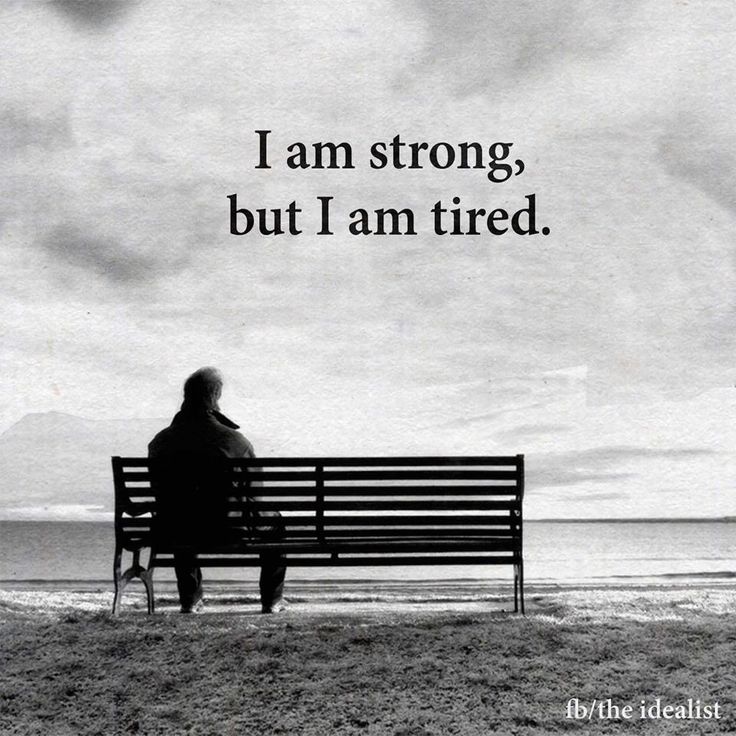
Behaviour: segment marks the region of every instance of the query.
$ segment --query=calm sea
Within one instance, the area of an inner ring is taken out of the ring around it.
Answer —
[[[528,581],[555,583],[612,583],[689,580],[725,580],[736,576],[736,523],[732,522],[526,522],[524,543],[525,573]],[[107,583],[111,580],[114,543],[112,523],[0,521],[0,581],[98,581]],[[295,568],[289,571],[289,579],[308,580],[418,580],[422,581],[464,578],[488,580],[510,579],[510,568],[486,566],[440,566],[363,568]],[[257,577],[257,569],[212,569],[205,572],[209,579],[246,581]],[[173,579],[173,571],[160,569],[156,576],[162,580]]]

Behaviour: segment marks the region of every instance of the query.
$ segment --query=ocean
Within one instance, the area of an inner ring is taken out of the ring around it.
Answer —
[[[528,583],[612,584],[725,580],[736,577],[736,522],[640,522],[541,522],[525,521],[524,543],[525,576]],[[113,523],[81,522],[0,521],[0,583],[11,583],[55,581],[111,583],[114,545]],[[419,581],[470,579],[492,582],[512,580],[511,567],[438,565],[432,566],[362,568],[292,568],[288,574],[290,580],[343,580],[353,582],[364,580]],[[248,581],[257,579],[257,568],[242,569],[209,569],[205,571],[206,579]],[[173,570],[162,569],[156,573],[159,580],[173,580]]]

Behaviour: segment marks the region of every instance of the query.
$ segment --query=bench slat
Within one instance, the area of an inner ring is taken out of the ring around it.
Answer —
[[[380,511],[427,510],[519,510],[520,504],[516,501],[455,500],[426,500],[345,501],[333,501],[325,500],[323,504],[313,501],[262,501],[252,502],[243,507],[255,512],[262,511],[276,511],[317,510],[320,506],[326,511],[364,511],[371,510]]]
[[[365,567],[399,565],[403,566],[418,565],[466,565],[471,564],[478,565],[497,564],[510,565],[519,561],[518,554],[503,553],[494,555],[489,553],[485,555],[447,554],[434,556],[418,556],[401,555],[380,557],[376,556],[354,556],[333,558],[329,556],[321,557],[287,557],[286,562],[287,567],[316,567],[367,566]],[[259,557],[254,555],[253,557],[231,558],[222,559],[205,557],[198,559],[198,565],[202,567],[255,567],[261,565]],[[156,567],[174,567],[173,558],[156,559]]]
[[[335,499],[359,496],[363,499],[373,497],[385,498],[416,497],[425,497],[430,500],[434,498],[438,500],[466,496],[507,496],[511,498],[519,498],[518,489],[514,486],[347,486],[343,487],[325,486],[322,494],[316,486],[272,486],[266,485],[249,488],[233,489],[233,496],[249,494],[258,498],[313,498],[318,495]],[[126,503],[152,503],[155,499],[153,489],[149,488],[125,488],[124,492]]]
[[[450,469],[366,470],[359,469],[349,470],[324,470],[321,475],[325,483],[332,481],[349,481],[372,480],[386,481],[401,480],[500,480],[516,481],[518,473],[514,470]],[[259,481],[297,481],[314,483],[320,475],[314,470],[264,470],[249,475],[253,479]],[[149,471],[123,472],[123,479],[127,482],[150,481]]]
[[[231,512],[288,511],[316,511],[320,509],[331,512],[370,511],[443,510],[486,510],[519,511],[522,503],[516,499],[490,501],[470,499],[451,500],[432,498],[421,499],[361,500],[326,500],[322,503],[316,500],[275,500],[262,497],[257,501],[227,502],[222,505],[224,509]],[[130,500],[123,503],[123,512],[132,516],[139,516],[156,511],[158,504],[154,501],[141,502]]]
[[[363,527],[368,526],[454,526],[461,527],[467,525],[511,526],[520,524],[520,517],[510,516],[458,515],[447,516],[371,515],[360,516],[352,515],[326,515],[322,521],[325,527],[354,525]],[[282,515],[279,519],[279,524],[286,527],[299,526],[314,526],[316,520],[314,516],[294,515]],[[124,526],[133,528],[150,526],[152,520],[149,516],[121,520]],[[239,527],[243,526],[243,519],[231,519],[230,526]],[[223,525],[227,528],[228,522]]]
[[[495,525],[508,526],[515,518],[508,516],[463,515],[428,516],[403,515],[326,515],[323,520],[325,526],[353,525],[358,526],[372,525],[377,526],[392,526],[403,525],[412,526],[423,525],[428,526]],[[301,515],[283,515],[280,521],[286,525],[311,525],[314,521],[314,517]]]
[[[357,537],[390,538],[394,537],[417,538],[437,538],[459,536],[509,537],[518,536],[512,529],[482,527],[476,528],[461,527],[461,529],[444,527],[433,528],[423,527],[404,528],[387,527],[383,528],[325,529],[325,539],[335,539]],[[304,537],[313,536],[315,532],[304,529],[289,529],[287,533],[289,537]]]
[[[473,479],[482,480],[515,480],[517,476],[516,471],[506,470],[449,469],[415,470],[359,470],[326,470],[321,474],[326,485],[329,481],[372,480],[384,481],[405,480],[469,480]],[[319,475],[314,471],[277,471],[265,470],[252,476],[261,481],[303,481],[314,482]]]
[[[244,458],[232,459],[233,465],[239,467],[271,467],[275,466],[294,467],[334,466],[339,467],[357,467],[380,466],[384,467],[407,466],[447,466],[464,465],[519,466],[521,456],[470,456],[415,456],[381,457],[372,456],[362,457],[348,457],[330,456],[318,457]],[[112,459],[117,462],[120,468],[148,468],[149,458],[133,457],[116,457]]]
[[[439,497],[470,495],[476,496],[501,495],[515,496],[519,494],[515,485],[428,485],[364,485],[340,486],[324,485],[324,495],[337,497],[350,496],[441,496]],[[252,487],[252,495],[286,497],[290,496],[315,495],[315,486],[275,486],[267,484]]]
[[[324,486],[324,496],[344,497],[357,496],[397,497],[404,496],[436,496],[440,497],[455,496],[519,496],[519,489],[513,485],[463,485],[454,486],[440,485],[404,486],[400,485],[384,486],[358,485],[360,486]],[[238,490],[262,497],[314,497],[318,491],[316,486],[282,486],[261,485],[246,489],[242,488]],[[150,486],[144,488],[127,486],[124,490],[127,499],[141,501],[154,499],[154,492]]]
[[[266,542],[256,541],[235,547],[203,542],[196,545],[164,546],[157,550],[157,554],[171,554],[177,549],[187,550],[194,549],[200,554],[210,554],[228,557],[236,557],[240,555],[283,550],[288,553],[324,553],[358,551],[372,551],[421,552],[433,550],[454,550],[458,551],[474,549],[506,551],[518,549],[518,540],[506,538],[466,538],[458,536],[447,539],[345,539],[322,543],[314,540],[281,540],[277,542]]]
[[[448,538],[457,537],[461,534],[465,537],[475,537],[479,536],[497,538],[495,537],[519,538],[518,532],[509,528],[496,528],[484,527],[472,528],[464,527],[460,529],[444,527],[433,528],[425,527],[400,528],[387,527],[381,528],[326,529],[324,535],[326,540],[350,538],[371,538],[380,539],[403,538],[419,539],[424,538]],[[285,539],[317,539],[317,533],[314,526],[307,528],[286,528],[285,533]],[[124,538],[136,538],[148,535],[150,531],[150,526],[140,526],[131,529],[125,528],[121,530]],[[246,529],[244,536],[249,536]]]
[[[326,497],[333,496],[337,497],[350,496],[451,496],[474,495],[482,496],[497,495],[517,496],[518,491],[515,485],[469,485],[388,485],[384,486],[370,485],[340,486],[324,485],[324,493]],[[314,495],[314,487],[306,486],[297,487],[293,486],[274,486],[268,485],[256,486],[252,489],[254,494],[260,496],[285,496]]]

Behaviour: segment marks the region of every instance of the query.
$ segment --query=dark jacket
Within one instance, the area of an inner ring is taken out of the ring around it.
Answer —
[[[148,448],[150,458],[173,457],[181,457],[193,453],[200,457],[251,458],[255,456],[251,443],[238,431],[239,426],[218,411],[202,409],[188,409],[185,404],[174,417],[170,426],[158,433],[150,442]]]
[[[252,444],[237,430],[238,426],[218,411],[201,408],[189,408],[184,404],[169,426],[154,437],[148,447],[152,483],[156,489],[159,500],[157,515],[163,532],[169,535],[175,544],[199,543],[203,540],[226,544],[234,542],[232,529],[224,534],[224,519],[233,513],[228,511],[228,503],[242,497],[229,480],[227,459],[232,458],[255,458]]]

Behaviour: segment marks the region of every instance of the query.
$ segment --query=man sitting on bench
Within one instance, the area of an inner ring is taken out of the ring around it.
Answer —
[[[198,610],[202,600],[202,574],[194,553],[187,550],[187,546],[210,542],[215,547],[236,546],[243,540],[223,537],[222,520],[228,512],[227,499],[233,495],[225,480],[225,462],[227,458],[255,458],[252,445],[238,430],[237,425],[219,412],[219,404],[223,383],[221,374],[214,368],[207,367],[197,370],[184,383],[184,402],[169,427],[158,433],[148,445],[152,479],[160,492],[162,501],[159,511],[159,520],[173,544],[178,548],[175,554],[175,569],[182,614]],[[282,597],[285,573],[283,556],[279,554],[262,554],[261,559],[260,590],[262,613],[274,613],[284,609]],[[278,536],[278,526],[256,523],[256,531],[262,539]],[[260,511],[259,519],[272,514]]]

